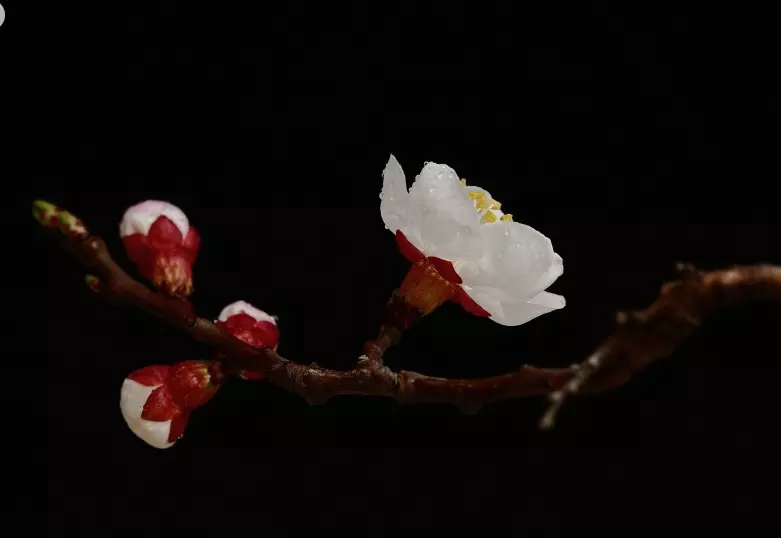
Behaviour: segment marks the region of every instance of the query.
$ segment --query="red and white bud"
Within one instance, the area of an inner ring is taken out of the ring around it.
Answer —
[[[279,342],[280,334],[277,324],[278,319],[244,301],[236,301],[223,309],[215,323],[236,338],[251,346],[258,348],[270,348],[276,351]],[[241,378],[256,380],[263,379],[263,375],[257,372],[244,370],[239,373]]]
[[[130,259],[135,263],[140,273],[157,287],[170,295],[188,296],[193,292],[192,275],[192,268],[198,253],[200,238],[195,228],[190,225],[187,216],[177,207],[167,202],[150,200],[135,205],[127,209],[120,224],[120,234]]]
[[[164,449],[170,447],[183,436],[191,411],[206,403],[216,392],[220,381],[216,361],[184,361],[173,365],[160,365],[148,366],[131,373],[123,383],[120,396],[120,408],[123,416],[131,431],[148,444],[156,448]]]

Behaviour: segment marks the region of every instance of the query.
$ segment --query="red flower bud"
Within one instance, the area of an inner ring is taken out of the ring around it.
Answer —
[[[243,301],[236,301],[223,309],[215,323],[236,338],[253,347],[277,349],[280,335],[277,325],[277,318]],[[256,380],[263,379],[263,374],[244,370],[239,373],[241,378]]]
[[[170,295],[188,296],[193,292],[192,275],[192,268],[198,253],[200,238],[194,227],[190,226],[186,216],[178,207],[166,202],[149,200],[127,208],[120,225],[120,234],[130,259],[135,263],[141,275],[151,281],[159,289]]]
[[[121,412],[131,430],[140,438],[152,446],[161,449],[170,447],[183,436],[191,411],[207,402],[216,392],[219,386],[219,381],[216,377],[218,365],[215,361],[183,361],[172,366],[162,365],[148,366],[132,373],[126,378],[121,388],[120,403]]]

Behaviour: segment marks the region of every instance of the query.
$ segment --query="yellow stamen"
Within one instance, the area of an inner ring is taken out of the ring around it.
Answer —
[[[466,185],[466,180],[467,179],[463,178],[460,180],[463,185]]]
[[[492,211],[501,209],[502,204],[498,201],[488,197],[485,191],[479,190],[467,190],[469,198],[474,202],[476,209],[480,215],[480,222],[484,224],[487,223],[493,223],[497,221],[497,215]],[[502,222],[512,221],[512,214],[506,214],[499,218]],[[462,184],[466,185],[466,179],[461,179]]]
[[[483,215],[481,219],[481,223],[492,223],[496,222],[496,216],[493,212],[489,211]]]

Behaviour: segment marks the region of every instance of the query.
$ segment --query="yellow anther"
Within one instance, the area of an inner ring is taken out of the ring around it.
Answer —
[[[492,223],[496,222],[496,216],[493,212],[489,211],[483,215],[481,219],[481,223]]]
[[[495,210],[497,210],[501,208],[501,203],[495,200],[494,199],[491,203],[490,209]]]
[[[466,180],[467,179],[463,178],[460,180],[462,184],[466,186]]]
[[[485,193],[481,191],[470,191],[469,194],[470,198],[475,202],[476,207],[478,211],[483,211],[488,207],[489,203]]]
[[[513,218],[512,214],[506,214],[499,218],[503,222],[512,222],[512,218]]]

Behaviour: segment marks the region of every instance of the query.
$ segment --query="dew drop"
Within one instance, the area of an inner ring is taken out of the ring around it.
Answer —
[[[383,194],[384,193],[380,192],[379,197],[380,200],[384,199],[383,198]]]

